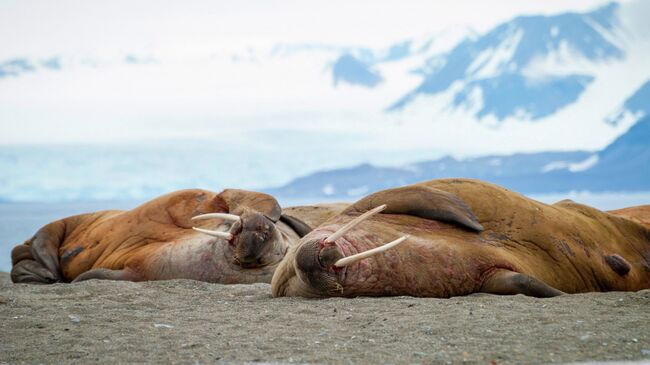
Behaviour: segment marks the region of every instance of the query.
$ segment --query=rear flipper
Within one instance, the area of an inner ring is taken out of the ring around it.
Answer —
[[[552,287],[539,280],[527,275],[508,270],[502,269],[494,272],[485,280],[480,290],[481,292],[493,294],[508,295],[523,294],[529,296],[544,298],[547,297],[552,297],[564,294],[565,293]]]
[[[83,273],[76,277],[72,282],[74,283],[93,279],[102,280],[109,280],[132,281],[142,281],[142,279],[131,270],[127,268],[120,270],[114,270],[102,268],[94,269]]]
[[[18,283],[42,283],[44,284],[62,281],[61,277],[58,253],[58,250],[65,236],[66,226],[64,220],[60,220],[51,223],[40,229],[32,238],[21,245],[16,246],[12,251],[12,266],[11,277],[13,282]]]
[[[41,264],[31,259],[26,260],[22,260],[13,266],[11,272],[11,278],[14,283],[48,284],[54,283],[60,280],[51,272]]]

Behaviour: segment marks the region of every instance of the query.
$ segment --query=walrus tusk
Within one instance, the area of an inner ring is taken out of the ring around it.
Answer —
[[[387,206],[383,204],[365,213],[351,221],[342,227],[327,238],[325,239],[324,243],[330,243],[343,236],[347,232],[367,218],[384,210]]]
[[[192,217],[191,219],[194,220],[206,219],[217,218],[229,221],[231,221],[235,222],[240,220],[241,218],[238,216],[233,214],[223,213],[206,213],[208,214],[203,214]]]
[[[335,262],[334,266],[341,268],[363,259],[379,253],[390,249],[394,247],[410,237],[407,235],[390,242],[378,247],[350,256],[341,259]]]
[[[211,236],[223,238],[227,240],[231,240],[233,237],[233,235],[227,232],[215,231],[193,227],[191,228],[195,230]]]

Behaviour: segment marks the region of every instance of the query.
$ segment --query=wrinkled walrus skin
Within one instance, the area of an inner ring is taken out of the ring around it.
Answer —
[[[301,239],[300,243],[292,247],[278,267],[272,281],[273,296],[329,297],[382,296],[403,295],[444,298],[481,292],[496,294],[522,294],[540,297],[548,297],[568,293],[607,291],[636,291],[650,287],[650,206],[634,207],[608,213],[567,200],[551,205],[541,203],[500,187],[476,180],[460,179],[444,179],[378,192],[360,200]],[[411,236],[395,247],[343,267],[333,265],[339,259],[380,246],[405,235]],[[388,205],[384,211],[369,218],[330,244],[324,241],[327,237],[354,218],[380,204]]]
[[[16,283],[35,283],[40,284],[98,279],[141,281],[185,278],[222,284],[270,282],[273,272],[289,247],[312,229],[297,216],[285,214],[272,196],[260,193],[233,189],[228,189],[218,194],[210,191],[196,189],[179,191],[159,197],[129,211],[108,210],[68,217],[43,226],[31,239],[13,249],[11,278]],[[302,207],[296,211],[312,223],[317,223],[342,210],[347,205],[333,205],[324,207]],[[228,213],[240,216],[240,222],[226,221],[222,219],[190,220],[195,216],[206,213]],[[233,235],[231,240],[212,236],[193,230],[193,226],[205,229],[228,232]]]

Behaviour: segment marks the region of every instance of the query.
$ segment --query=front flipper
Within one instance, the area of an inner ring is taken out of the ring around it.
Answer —
[[[101,268],[99,269],[94,269],[83,273],[76,277],[72,282],[74,283],[88,280],[92,279],[105,280],[134,281],[139,281],[136,275],[134,275],[132,271],[128,269],[118,270],[114,270]]]
[[[289,226],[301,238],[303,237],[313,230],[311,227],[301,220],[295,217],[286,214],[282,214],[279,221],[281,221]]]
[[[344,211],[355,210],[361,212],[365,212],[383,204],[388,206],[382,213],[387,214],[404,214],[456,224],[469,229],[480,232],[484,229],[470,207],[456,195],[440,190],[424,186],[415,185],[381,191],[360,200]]]
[[[503,269],[500,269],[491,274],[484,282],[481,287],[480,292],[493,294],[508,295],[524,294],[524,295],[543,298],[557,296],[565,293],[552,287],[539,280],[527,275]]]

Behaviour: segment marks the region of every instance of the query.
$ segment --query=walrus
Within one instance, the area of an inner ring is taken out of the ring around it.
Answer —
[[[391,296],[400,295],[447,298],[475,293],[518,294],[539,297],[550,297],[562,294],[602,291],[636,291],[650,287],[650,205],[606,212],[567,200],[549,206],[498,186],[476,180],[464,179],[441,179],[378,192],[361,199],[302,238],[300,242],[291,248],[278,267],[272,280],[273,297],[288,296],[321,297]]]
[[[345,205],[339,204],[288,209],[293,215],[283,212],[275,197],[262,193],[228,188],[219,194],[205,190],[195,189],[178,191],[154,199],[128,211],[110,210],[72,216],[52,222],[43,227],[31,238],[13,249],[11,277],[14,283],[37,283],[74,282],[92,279],[103,279],[137,281],[186,278],[222,284],[270,282],[273,272],[289,247],[313,228],[300,218],[317,225],[333,214],[341,211]]]

